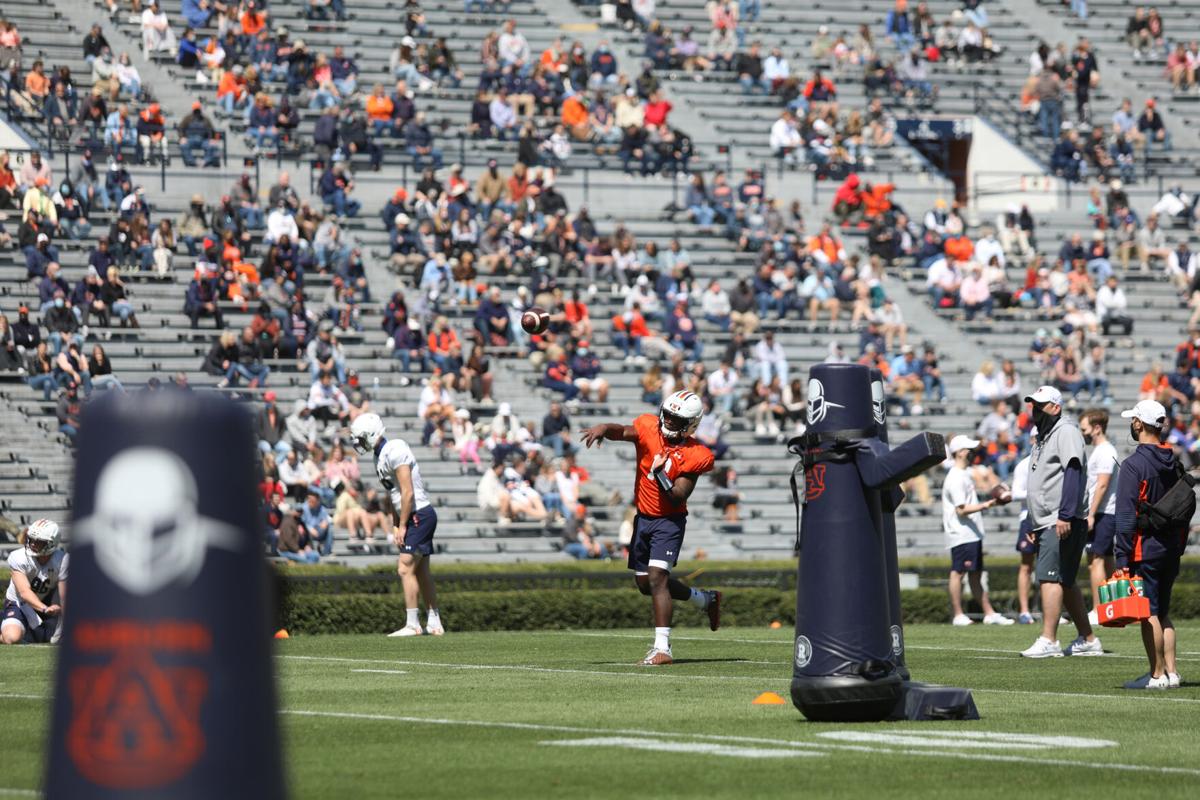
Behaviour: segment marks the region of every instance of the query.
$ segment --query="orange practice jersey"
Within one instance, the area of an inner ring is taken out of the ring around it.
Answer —
[[[670,500],[649,474],[654,457],[665,451],[671,458],[664,468],[668,477],[673,480],[684,474],[700,475],[709,471],[714,467],[714,457],[707,447],[690,437],[678,445],[669,444],[662,436],[658,417],[653,414],[643,414],[635,419],[633,425],[636,432],[637,474],[635,479],[634,494],[636,509],[644,516],[663,516],[683,514],[687,512],[686,503],[677,505]]]

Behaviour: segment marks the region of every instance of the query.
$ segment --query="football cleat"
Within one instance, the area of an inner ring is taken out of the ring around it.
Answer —
[[[406,626],[387,635],[389,638],[396,637],[404,637],[421,636],[423,632],[422,628],[419,626]]]
[[[445,634],[445,630],[443,626],[439,624],[435,625],[430,625],[426,624],[426,634],[434,636],[442,636]]]
[[[708,602],[706,606],[706,610],[711,631],[717,631],[720,626],[720,608],[722,600],[722,593],[719,591],[708,591]]]
[[[639,663],[640,666],[663,666],[673,664],[673,659],[670,650],[663,650],[656,648],[651,648],[643,659]]]
[[[1179,673],[1167,672],[1169,688],[1180,688],[1182,681]]]

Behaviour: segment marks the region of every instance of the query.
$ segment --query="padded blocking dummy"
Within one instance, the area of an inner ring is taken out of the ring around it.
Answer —
[[[271,647],[270,605],[257,486],[256,449],[249,413],[229,400],[169,390],[103,398],[85,408],[79,438],[63,637],[58,668],[44,795],[51,800],[108,800],[112,798],[170,798],[174,800],[278,800],[286,796],[281,765]]]
[[[895,512],[905,498],[904,491],[897,486],[884,491],[881,496],[882,527],[886,581],[888,591],[890,630],[893,658],[898,674],[907,681],[910,676],[905,660],[903,626],[899,579],[898,550],[895,517]],[[874,419],[878,427],[878,435],[881,442],[888,444],[888,430],[885,393],[882,373],[872,367],[871,372],[872,406]]]
[[[824,721],[863,721],[887,719],[902,697],[902,681],[893,657],[890,604],[883,543],[882,494],[945,458],[941,436],[925,433],[893,451],[880,441],[872,397],[870,369],[856,364],[817,364],[810,370],[808,389],[808,430],[788,444],[802,457],[804,466],[804,510],[801,523],[794,669],[792,687],[793,702],[808,719]]]

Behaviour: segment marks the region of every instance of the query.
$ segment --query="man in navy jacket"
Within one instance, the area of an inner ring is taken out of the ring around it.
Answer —
[[[1186,544],[1188,529],[1187,524],[1171,529],[1152,529],[1139,515],[1141,505],[1156,503],[1179,480],[1174,468],[1175,460],[1171,447],[1161,443],[1167,416],[1165,408],[1155,400],[1143,400],[1120,415],[1130,420],[1130,432],[1138,446],[1122,463],[1118,474],[1116,494],[1116,530],[1114,553],[1117,568],[1128,567],[1131,574],[1142,578],[1144,592],[1150,604],[1151,617],[1141,623],[1143,641],[1150,665],[1150,672],[1125,684],[1128,689],[1162,689],[1179,687],[1180,681],[1176,660],[1176,636],[1170,613],[1172,587],[1179,571],[1181,555]]]

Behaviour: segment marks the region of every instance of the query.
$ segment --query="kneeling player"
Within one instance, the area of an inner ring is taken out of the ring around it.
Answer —
[[[631,426],[612,423],[598,425],[583,431],[582,440],[588,448],[605,440],[635,442],[637,458],[634,492],[637,513],[628,564],[635,573],[635,581],[641,592],[652,597],[655,632],[654,645],[640,663],[644,666],[668,665],[673,662],[669,639],[674,600],[688,600],[707,611],[712,631],[718,630],[721,592],[692,589],[669,575],[682,549],[687,515],[686,501],[694,489],[698,476],[712,469],[714,460],[711,451],[692,437],[704,410],[700,398],[691,392],[680,391],[665,399],[656,418],[653,414],[640,415]]]
[[[57,524],[47,519],[39,519],[30,525],[25,537],[24,547],[13,551],[7,559],[11,575],[0,622],[0,641],[7,644],[59,642],[68,568],[68,555],[58,547],[59,528]]]
[[[436,590],[430,570],[429,559],[433,552],[433,539],[438,521],[436,513],[426,493],[417,463],[409,445],[401,439],[388,440],[384,436],[384,426],[378,414],[366,413],[354,419],[351,430],[354,447],[360,453],[373,452],[376,459],[377,473],[383,487],[389,492],[393,509],[394,541],[399,550],[398,569],[404,592],[407,616],[406,625],[388,635],[395,637],[418,636],[425,632],[437,636],[445,634],[438,610]],[[419,618],[419,599],[423,595],[428,613],[426,625],[422,630]]]

